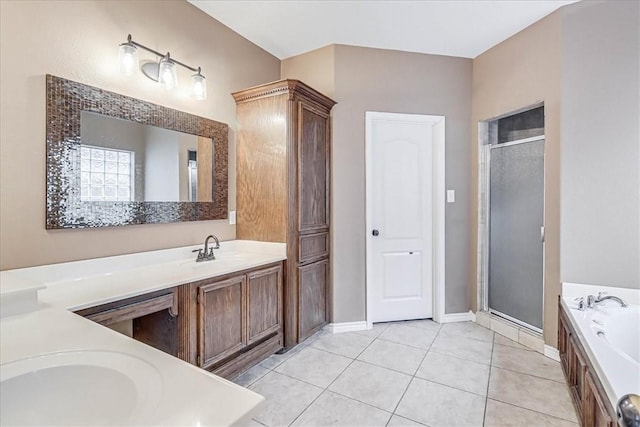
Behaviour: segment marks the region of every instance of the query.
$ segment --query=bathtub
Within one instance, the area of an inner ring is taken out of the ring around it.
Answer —
[[[563,283],[563,294],[562,303],[575,330],[598,376],[614,409],[620,397],[626,394],[640,394],[640,290],[614,288],[598,289],[592,286],[579,287],[579,285],[567,286]],[[623,308],[613,301],[607,301],[593,309],[579,311],[574,298],[595,295],[605,289],[609,294],[621,297],[629,305]]]

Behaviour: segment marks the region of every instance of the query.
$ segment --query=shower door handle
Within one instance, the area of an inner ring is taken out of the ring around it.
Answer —
[[[545,228],[546,227],[542,226],[540,228],[540,238],[541,242],[544,242],[545,240]]]

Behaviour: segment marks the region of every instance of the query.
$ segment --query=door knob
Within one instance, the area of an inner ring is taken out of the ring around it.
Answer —
[[[374,236],[378,236],[379,234],[379,230],[375,229],[372,231],[372,235]]]

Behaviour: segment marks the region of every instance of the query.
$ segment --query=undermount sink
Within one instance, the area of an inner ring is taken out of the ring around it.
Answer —
[[[134,356],[119,352],[86,350],[52,353],[18,360],[0,365],[0,425],[116,425],[139,424],[152,413],[162,394],[162,379],[157,369],[148,363]]]

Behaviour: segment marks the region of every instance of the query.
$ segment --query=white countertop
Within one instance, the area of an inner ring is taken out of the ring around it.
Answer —
[[[35,311],[3,317],[0,321],[0,363],[4,366],[23,359],[51,353],[81,351],[104,351],[124,353],[149,363],[158,371],[163,385],[158,400],[144,418],[130,420],[130,425],[230,425],[250,416],[265,398],[259,395],[156,349],[67,311],[77,310],[203,279],[285,260],[285,244],[243,241],[221,242],[221,248],[215,252],[218,259],[195,264],[191,250],[202,246],[173,249],[0,272],[0,298],[6,300],[26,289],[44,285],[46,289],[39,290],[39,306]],[[26,398],[23,411],[29,412],[34,404]]]
[[[286,259],[286,244],[276,243],[236,240],[221,243],[220,249],[215,250],[216,260],[196,263],[192,250],[199,249],[202,245],[177,248],[95,259],[12,270],[0,271],[0,295],[33,287],[45,285],[46,289],[39,291],[39,301],[49,306],[75,311],[86,308],[196,281],[268,264]]]
[[[574,299],[582,296],[586,299],[587,295],[596,295],[600,292],[607,292],[611,295],[618,296],[628,303],[630,307],[637,306],[640,301],[640,291],[636,289],[630,289],[569,283],[563,283],[561,302],[576,333],[602,385],[613,408],[615,408],[619,399],[626,394],[640,394],[640,370],[637,362],[624,355],[598,337],[594,329],[594,320],[612,310],[620,310],[618,303],[608,302],[596,308],[582,311],[578,310]],[[637,331],[628,331],[628,333],[637,333]],[[598,322],[597,326],[603,324]]]

